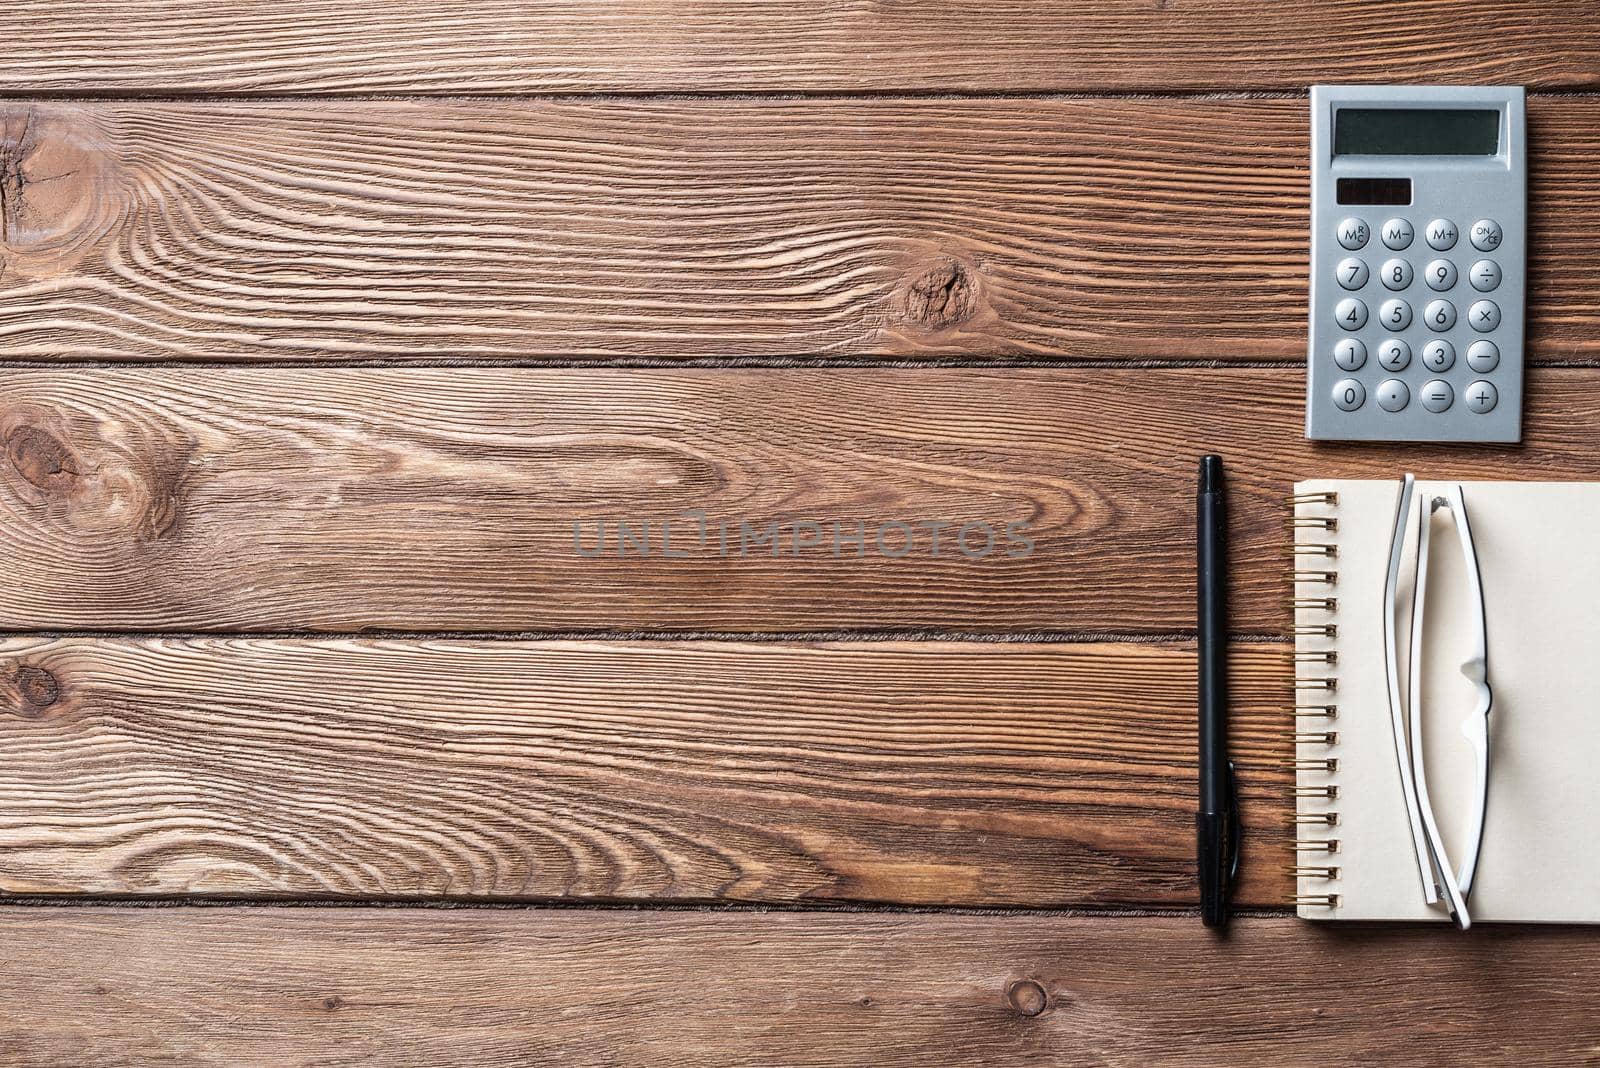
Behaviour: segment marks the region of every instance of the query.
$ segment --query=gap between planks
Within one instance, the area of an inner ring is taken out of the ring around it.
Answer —
[[[1076,630],[970,631],[935,629],[900,630],[754,631],[670,631],[648,630],[510,631],[364,629],[359,631],[281,630],[165,630],[111,629],[83,630],[0,628],[0,637],[13,638],[65,639],[134,638],[157,640],[215,639],[236,636],[268,640],[411,640],[517,642],[588,641],[628,642],[639,641],[668,643],[713,642],[764,644],[931,642],[1011,644],[1095,644],[1182,645],[1198,640],[1195,631],[1151,632],[1106,632]],[[1235,633],[1228,634],[1230,644],[1291,644],[1294,638],[1286,633]]]
[[[0,908],[110,908],[134,910],[187,909],[372,909],[433,911],[616,912],[637,913],[855,915],[1137,919],[1156,918],[1187,918],[1201,924],[1199,907],[1127,904],[1119,905],[1021,906],[912,905],[889,902],[810,902],[650,901],[549,898],[514,900],[440,896],[418,897],[310,897],[102,894],[0,894]],[[1238,903],[1231,909],[1234,917],[1297,919],[1294,907]]]

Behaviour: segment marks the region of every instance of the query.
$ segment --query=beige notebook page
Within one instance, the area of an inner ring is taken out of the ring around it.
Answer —
[[[1474,921],[1600,922],[1600,863],[1596,849],[1600,796],[1600,483],[1463,482],[1462,486],[1481,566],[1487,613],[1489,673],[1494,699],[1489,727],[1490,767],[1485,836],[1469,906]],[[1298,758],[1335,758],[1336,771],[1300,771],[1300,786],[1338,785],[1337,799],[1301,798],[1302,815],[1337,810],[1337,825],[1300,825],[1301,839],[1338,839],[1335,853],[1300,852],[1298,863],[1337,865],[1336,879],[1299,879],[1300,894],[1337,894],[1337,906],[1300,906],[1299,915],[1310,919],[1445,920],[1444,913],[1426,906],[1401,788],[1388,704],[1382,624],[1384,584],[1399,481],[1305,481],[1296,492],[1337,492],[1337,505],[1303,505],[1296,514],[1336,516],[1337,530],[1299,529],[1298,543],[1334,542],[1336,612],[1300,610],[1297,623],[1335,622],[1337,637],[1298,637],[1297,651],[1337,650],[1336,665],[1299,664],[1301,677],[1336,676],[1336,744],[1301,743]],[[1459,867],[1465,815],[1474,780],[1470,751],[1457,727],[1472,707],[1472,689],[1458,669],[1470,642],[1470,608],[1459,545],[1447,511],[1434,518],[1424,641],[1424,741],[1429,791],[1451,858]],[[1399,590],[1402,666],[1408,640],[1416,525],[1413,512]],[[1442,483],[1418,482],[1417,496],[1424,501]],[[1301,584],[1298,596],[1319,596],[1325,587]],[[1319,720],[1301,720],[1301,731],[1322,729]],[[1322,693],[1302,690],[1300,701],[1319,701]],[[1301,557],[1300,567],[1322,567],[1316,557]]]

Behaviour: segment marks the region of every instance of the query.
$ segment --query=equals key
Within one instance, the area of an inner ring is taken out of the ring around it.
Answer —
[[[1439,413],[1448,410],[1454,402],[1454,395],[1452,387],[1446,382],[1442,380],[1434,380],[1423,386],[1420,394],[1423,406],[1428,412]]]

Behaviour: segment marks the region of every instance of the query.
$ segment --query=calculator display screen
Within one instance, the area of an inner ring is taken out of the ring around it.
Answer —
[[[1499,151],[1500,111],[1492,109],[1349,108],[1338,108],[1334,115],[1334,155],[1493,156]]]

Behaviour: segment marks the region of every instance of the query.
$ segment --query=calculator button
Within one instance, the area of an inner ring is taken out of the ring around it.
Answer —
[[[1370,234],[1368,226],[1364,221],[1357,218],[1351,217],[1340,222],[1337,229],[1337,239],[1344,248],[1351,250],[1359,250],[1367,244]]]
[[[1389,371],[1399,371],[1408,366],[1411,360],[1411,349],[1405,341],[1395,338],[1388,338],[1380,345],[1378,351],[1378,359],[1380,366]]]
[[[1409,391],[1406,385],[1397,379],[1387,379],[1377,387],[1377,401],[1380,407],[1389,412],[1398,412],[1406,407],[1410,399]]]
[[[1470,384],[1465,391],[1465,402],[1468,409],[1477,414],[1484,414],[1490,411],[1497,405],[1498,395],[1496,388],[1489,382],[1480,380]]]
[[[1436,379],[1425,384],[1420,391],[1420,396],[1423,407],[1429,412],[1438,413],[1445,411],[1452,405],[1454,398],[1453,390],[1450,385],[1442,380]]]
[[[1391,290],[1403,290],[1409,286],[1413,279],[1413,269],[1408,261],[1398,258],[1393,258],[1384,262],[1380,270],[1380,277],[1385,287]]]
[[[1362,301],[1352,298],[1347,298],[1340,301],[1336,307],[1335,316],[1340,326],[1347,330],[1359,330],[1366,324],[1368,314],[1366,305]]]
[[[1359,339],[1347,338],[1340,341],[1334,348],[1334,361],[1339,368],[1346,371],[1354,371],[1364,366],[1367,358],[1367,351],[1365,346]]]
[[[1386,329],[1399,331],[1407,328],[1412,320],[1412,310],[1410,305],[1403,300],[1393,299],[1383,303],[1380,310],[1380,321]]]
[[[1426,306],[1423,318],[1424,324],[1428,329],[1441,331],[1450,330],[1456,323],[1456,310],[1453,304],[1446,300],[1433,300]]]
[[[1501,323],[1501,312],[1497,305],[1491,300],[1480,300],[1473,304],[1469,312],[1469,322],[1473,329],[1481,333],[1485,333],[1495,330]]]
[[[1501,283],[1501,270],[1496,262],[1484,259],[1476,261],[1470,269],[1469,280],[1474,289],[1483,292],[1489,292],[1495,290]]]
[[[1369,270],[1366,264],[1359,258],[1349,257],[1342,260],[1336,268],[1336,276],[1341,287],[1347,290],[1358,290],[1365,286],[1369,278]]]
[[[1493,251],[1500,246],[1502,239],[1502,231],[1500,225],[1492,220],[1479,220],[1472,225],[1470,235],[1472,245],[1480,251]]]
[[[1493,371],[1497,368],[1500,358],[1499,350],[1493,342],[1485,340],[1480,340],[1471,344],[1467,350],[1466,361],[1469,367],[1474,371],[1480,373],[1488,373]]]
[[[1393,218],[1384,223],[1382,230],[1382,238],[1384,245],[1393,250],[1404,250],[1413,242],[1414,230],[1412,225],[1409,221],[1402,218]]]
[[[1436,372],[1446,371],[1454,365],[1456,357],[1454,348],[1449,341],[1441,339],[1432,339],[1424,346],[1422,358],[1423,365],[1430,370]]]
[[[1347,378],[1336,382],[1333,388],[1333,399],[1337,407],[1346,412],[1358,410],[1365,403],[1366,395],[1365,387],[1357,380]]]
[[[1452,248],[1456,244],[1459,234],[1453,223],[1444,219],[1435,219],[1429,223],[1425,231],[1426,241],[1431,248],[1441,251],[1446,251]]]
[[[1448,291],[1456,284],[1458,276],[1457,269],[1451,261],[1444,259],[1435,259],[1428,263],[1424,270],[1426,284],[1435,291]]]

